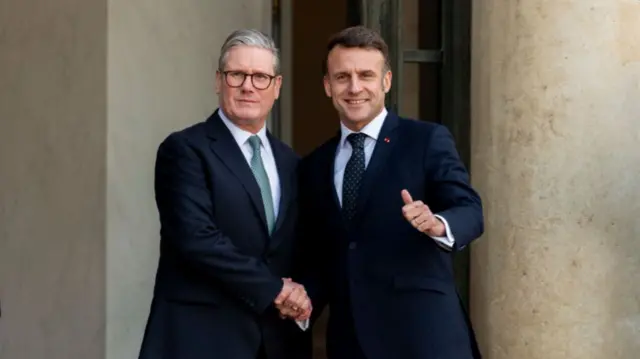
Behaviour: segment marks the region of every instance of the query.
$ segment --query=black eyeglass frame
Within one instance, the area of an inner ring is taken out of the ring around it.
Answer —
[[[279,75],[272,75],[264,73],[255,73],[249,74],[242,71],[232,70],[223,71],[221,70],[217,70],[223,75],[226,84],[230,87],[234,88],[238,88],[242,87],[247,79],[247,77],[251,77],[251,82],[254,88],[258,90],[266,90],[272,85],[273,81]],[[230,73],[241,74],[243,75],[242,81],[237,85],[232,85],[229,81],[228,76]],[[263,86],[257,86],[254,79],[256,75],[266,76],[270,79],[266,86],[262,87]]]

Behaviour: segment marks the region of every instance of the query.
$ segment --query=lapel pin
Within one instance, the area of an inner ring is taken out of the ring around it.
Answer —
[[[384,142],[389,143],[390,143],[390,139],[387,137],[385,137],[384,140]]]

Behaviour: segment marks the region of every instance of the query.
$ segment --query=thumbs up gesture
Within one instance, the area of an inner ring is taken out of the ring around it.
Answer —
[[[446,229],[443,223],[439,219],[434,216],[428,206],[421,201],[414,201],[409,193],[406,189],[401,191],[401,194],[404,204],[402,211],[405,218],[411,225],[419,231],[433,237],[441,237],[446,235]]]

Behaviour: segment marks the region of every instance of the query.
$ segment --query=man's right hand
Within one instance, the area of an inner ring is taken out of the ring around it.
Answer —
[[[303,285],[294,282],[288,278],[283,278],[283,286],[281,291],[274,301],[275,306],[280,312],[281,316],[291,318],[297,320],[305,320],[310,317],[312,309],[311,302]]]

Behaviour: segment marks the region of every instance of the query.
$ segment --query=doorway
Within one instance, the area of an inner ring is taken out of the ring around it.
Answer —
[[[327,40],[333,34],[348,26],[361,24],[378,30],[389,45],[394,78],[392,88],[386,100],[387,107],[404,117],[436,122],[447,126],[455,138],[461,158],[469,169],[470,152],[470,46],[471,0],[334,0],[312,1],[274,0],[274,34],[282,51],[285,80],[283,97],[279,102],[274,123],[277,134],[292,146],[302,157],[331,137],[339,130],[337,114],[323,91],[321,66]],[[467,249],[455,255],[456,279],[463,304],[468,305],[469,254]],[[314,359],[326,359],[324,348],[327,311],[314,327]]]

